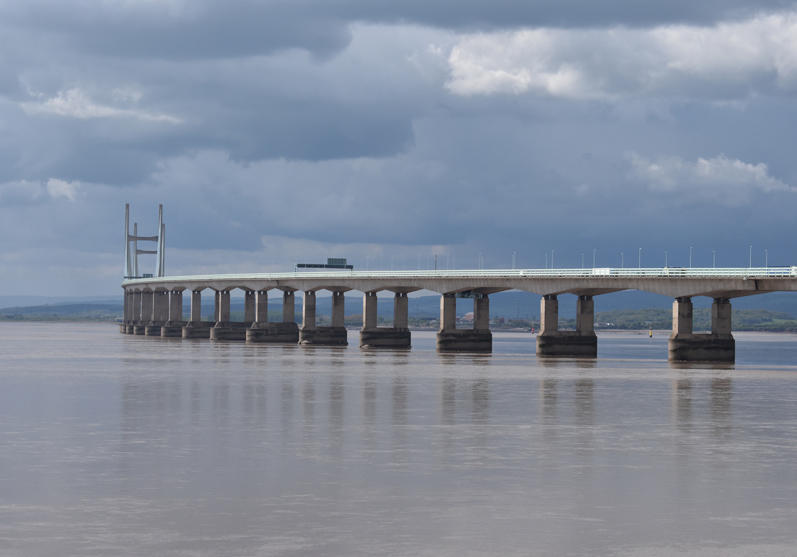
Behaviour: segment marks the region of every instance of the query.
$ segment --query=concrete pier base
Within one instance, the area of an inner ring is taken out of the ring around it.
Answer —
[[[409,329],[405,328],[383,327],[367,329],[360,330],[360,348],[410,348],[411,344],[411,335]]]
[[[217,323],[212,327],[210,329],[210,334],[209,338],[212,340],[246,340],[246,333],[248,324],[236,322],[227,322],[225,323]]]
[[[331,327],[302,328],[299,332],[299,344],[310,345],[335,346],[345,346],[348,344],[347,339],[347,331],[345,327],[335,326]]]
[[[145,325],[145,329],[145,333],[144,331],[145,336],[154,336],[161,337],[161,331],[163,324],[162,322],[151,322]]]
[[[133,334],[142,336],[145,334],[146,324],[144,323],[138,322],[133,325]]]
[[[540,332],[537,337],[536,355],[543,357],[560,357],[593,358],[597,357],[597,337],[594,331],[594,304],[593,297],[588,295],[579,295],[577,302],[576,315],[576,331],[570,331],[558,330],[558,295],[546,295],[541,298],[540,316],[541,314]]]
[[[126,334],[130,334],[130,335],[134,334],[134,329],[135,325],[132,323],[125,324],[126,331],[125,329]]]
[[[490,329],[451,329],[449,330],[442,330],[437,333],[437,350],[443,352],[492,352],[492,335]]]
[[[735,340],[732,335],[722,335],[710,333],[704,334],[684,334],[671,336],[668,343],[668,357],[670,361],[688,361],[693,362],[697,361],[714,362],[733,362],[735,358]]]
[[[185,325],[185,322],[177,322],[169,321],[164,324],[161,328],[161,337],[173,337],[182,338],[182,330]]]
[[[186,325],[182,327],[182,338],[186,339],[195,338],[201,338],[206,339],[210,338],[210,330],[215,324],[214,322],[202,321],[189,321]]]
[[[297,323],[287,322],[274,322],[272,323],[258,323],[247,329],[245,333],[245,338],[247,342],[256,343],[290,343],[294,344],[299,342],[299,329]]]
[[[727,298],[715,298],[712,307],[712,333],[693,334],[693,308],[691,299],[687,297],[679,297],[673,302],[673,328],[668,344],[668,357],[669,361],[694,362],[733,362],[735,358],[735,340],[731,334],[732,316],[732,310],[730,302]]]
[[[588,357],[593,358],[597,356],[597,337],[595,333],[589,334],[583,334],[577,331],[561,331],[559,330],[553,333],[543,334],[537,335],[537,340],[536,355],[541,356],[572,357]]]

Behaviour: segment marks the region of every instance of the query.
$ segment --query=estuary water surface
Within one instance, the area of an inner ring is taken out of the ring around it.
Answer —
[[[434,350],[434,333],[414,332],[412,351],[360,351],[354,330],[348,348],[251,345],[126,336],[109,324],[1,324],[0,329],[0,556],[87,555],[460,555],[797,555],[797,335],[737,333],[737,364],[723,367],[670,365],[666,360],[666,334],[602,333],[597,361],[536,359],[530,334],[496,333],[493,355],[438,355]]]

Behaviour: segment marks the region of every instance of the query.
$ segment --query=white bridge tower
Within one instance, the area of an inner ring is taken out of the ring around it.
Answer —
[[[165,225],[163,221],[163,205],[159,203],[158,216],[158,225],[157,234],[153,236],[138,236],[138,223],[133,223],[133,234],[130,233],[130,205],[126,202],[125,207],[125,252],[124,279],[136,278],[161,277],[165,276]],[[156,263],[154,275],[148,274],[139,275],[138,256],[141,254],[149,254],[156,255]],[[138,249],[138,241],[156,243],[156,250]]]

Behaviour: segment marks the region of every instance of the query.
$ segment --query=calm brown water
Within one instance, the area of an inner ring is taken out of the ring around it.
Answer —
[[[737,364],[729,368],[675,367],[666,362],[666,334],[600,334],[598,361],[538,361],[530,335],[497,333],[493,355],[437,355],[433,333],[414,333],[411,352],[361,352],[352,331],[347,349],[267,346],[121,336],[116,326],[100,324],[0,324],[0,556],[87,555],[413,555],[473,556],[490,555],[797,555],[797,335],[737,334]]]

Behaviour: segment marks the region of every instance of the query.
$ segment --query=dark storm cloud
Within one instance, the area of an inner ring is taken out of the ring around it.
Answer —
[[[350,38],[346,23],[333,15],[318,18],[314,6],[301,2],[231,2],[206,0],[150,2],[67,2],[47,0],[34,0],[25,3],[9,2],[0,5],[6,25],[55,34],[65,41],[93,54],[170,59],[229,58],[262,54],[290,48],[301,48],[320,55],[337,51],[346,46]]]
[[[159,58],[218,58],[257,55],[289,48],[302,48],[321,56],[341,50],[349,42],[348,24],[359,21],[378,23],[411,23],[461,30],[531,27],[591,27],[612,25],[643,26],[666,24],[711,24],[794,7],[796,2],[788,0],[702,0],[641,1],[637,0],[540,0],[525,2],[513,0],[402,0],[317,0],[237,1],[205,0],[150,2],[65,2],[57,0],[30,0],[26,2],[0,2],[0,14],[9,26],[30,28],[56,34],[94,54]]]
[[[718,248],[731,265],[730,252],[745,254],[748,242],[767,243],[773,259],[792,260],[790,248],[797,169],[793,159],[797,54],[792,45],[794,13],[771,13],[786,3],[714,2],[468,2],[307,1],[263,2],[144,1],[0,2],[0,236],[0,270],[14,292],[46,287],[53,272],[113,293],[118,287],[121,208],[129,201],[144,232],[153,230],[156,202],[165,203],[171,271],[279,270],[304,257],[349,256],[357,265],[413,267],[437,253],[454,266],[476,266],[481,252],[486,265],[508,265],[515,250],[519,265],[541,266],[552,249],[561,265],[575,265],[580,254],[596,248],[603,264],[619,264],[618,253],[682,253],[692,244],[701,258]]]
[[[447,0],[432,2],[421,0],[408,0],[397,2],[390,0],[361,1],[319,2],[317,8],[328,13],[345,14],[354,19],[371,19],[376,21],[411,22],[448,28],[471,29],[551,26],[558,27],[586,27],[615,25],[644,26],[679,23],[710,24],[722,20],[746,17],[761,12],[779,10],[796,5],[790,0],[758,1],[732,0],[674,0],[663,2],[656,0],[611,0],[598,2],[590,0],[537,0],[522,2],[514,0]]]

